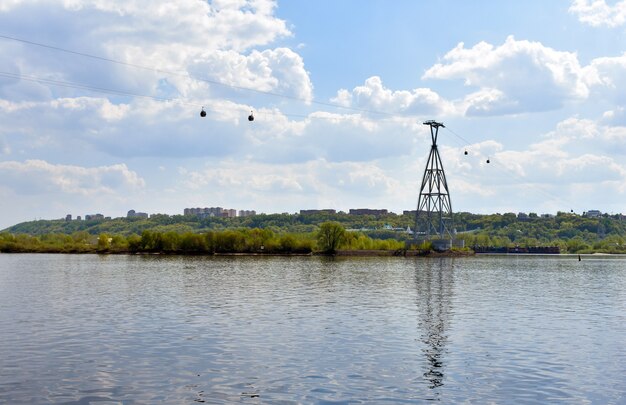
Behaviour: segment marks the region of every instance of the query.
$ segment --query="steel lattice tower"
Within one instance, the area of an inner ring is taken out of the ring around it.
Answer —
[[[426,240],[435,235],[440,239],[453,239],[450,230],[452,223],[452,214],[451,201],[443,165],[437,147],[437,140],[439,128],[444,127],[443,123],[439,123],[431,120],[423,123],[430,126],[432,144],[430,152],[424,172],[420,192],[418,198],[415,226],[415,240],[419,239],[422,234]]]

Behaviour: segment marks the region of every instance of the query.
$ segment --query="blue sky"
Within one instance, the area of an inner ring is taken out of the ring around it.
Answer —
[[[481,213],[582,211],[626,212],[626,1],[393,1],[313,1],[223,0],[219,1],[73,0],[56,1],[12,0],[0,4],[0,228],[36,218],[48,219],[97,213],[117,217],[131,209],[151,213],[179,214],[187,207],[217,206],[271,213],[316,208],[386,208],[397,213],[415,208],[419,185],[430,145],[425,119],[444,122],[438,143],[450,187],[453,210]],[[251,124],[246,117],[252,109],[256,118]],[[208,117],[198,117],[203,105]]]

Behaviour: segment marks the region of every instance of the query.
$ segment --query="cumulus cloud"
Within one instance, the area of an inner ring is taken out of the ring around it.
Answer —
[[[102,2],[94,1],[39,2],[34,0],[24,0],[6,4],[0,12],[0,24],[10,31],[19,32],[29,40],[66,48],[76,52],[90,54],[123,63],[108,63],[101,59],[86,58],[81,55],[21,43],[1,42],[0,48],[12,63],[8,71],[17,74],[75,83],[84,83],[98,87],[163,97],[207,98],[209,85],[202,79],[264,91],[281,93],[309,100],[312,95],[312,86],[300,55],[286,48],[261,49],[279,38],[291,36],[285,22],[274,15],[277,2],[270,0],[207,1],[189,0],[176,2],[135,0]],[[53,90],[65,97],[77,92],[62,86]],[[18,27],[14,21],[28,21]],[[217,86],[217,94],[225,88]]]
[[[410,154],[418,141],[426,138],[426,128],[414,119],[397,117],[377,119],[359,114],[340,114],[317,111],[302,117],[288,117],[275,108],[262,108],[254,112],[256,119],[252,122],[248,122],[249,107],[229,102],[214,102],[205,106],[206,118],[199,118],[199,108],[175,102],[167,103],[150,100],[134,100],[126,104],[114,104],[105,99],[89,97],[61,98],[45,102],[16,102],[0,101],[0,118],[4,125],[0,130],[13,150],[26,149],[40,153],[39,158],[48,159],[62,155],[70,156],[78,151],[85,153],[102,153],[119,158],[148,157],[187,158],[200,157],[235,157],[269,163],[293,163],[323,158],[332,161],[364,161]],[[72,145],[72,152],[68,153],[68,145]],[[23,122],[30,122],[25,128]]]
[[[145,185],[144,180],[124,164],[96,167],[85,167],[53,164],[40,160],[27,160],[23,162],[15,161],[8,161],[0,162],[0,175],[3,180],[3,186],[11,188],[18,194],[55,194],[59,193],[66,194],[76,194],[85,196],[104,195],[109,195],[124,191],[142,189]]]
[[[224,51],[214,51],[199,56],[196,63],[189,68],[194,77],[222,83],[226,85],[248,88],[264,92],[276,92],[280,94],[310,101],[312,97],[313,86],[305,69],[303,60],[298,54],[287,48],[278,48],[260,51],[254,50],[248,55],[243,55],[232,50]]]
[[[602,115],[601,123],[608,127],[607,132],[612,134],[608,139],[618,138],[626,141],[626,137],[624,135],[626,132],[626,107],[616,107],[615,109],[604,112],[603,117]]]
[[[540,141],[530,144],[528,149],[520,151],[504,151],[500,154],[496,154],[504,165],[514,162],[525,167],[526,174],[531,173],[543,182],[571,182],[602,180],[608,180],[615,176],[626,179],[626,166],[622,165],[615,155],[619,150],[616,133],[624,133],[615,128],[603,125],[591,120],[575,117],[571,117],[558,123],[555,129],[545,134]]]
[[[602,57],[594,59],[585,69],[585,79],[589,86],[593,86],[593,95],[601,99],[606,99],[621,105],[626,104],[626,95],[623,90],[626,85],[626,53],[616,57]]]
[[[279,165],[249,162],[222,161],[216,168],[212,165],[200,170],[179,169],[182,187],[202,196],[206,195],[214,201],[229,199],[231,201],[255,201],[259,207],[267,209],[277,205],[289,207],[295,209],[329,207],[340,209],[354,208],[366,202],[371,205],[399,189],[398,181],[393,174],[387,172],[374,162],[330,162],[323,159],[308,162]]]
[[[454,114],[453,104],[446,100],[432,90],[427,88],[419,88],[411,90],[399,90],[395,91],[385,87],[380,76],[372,76],[365,81],[364,85],[355,87],[352,91],[345,89],[340,89],[335,97],[330,101],[346,107],[353,107],[365,110],[395,114],[410,114],[429,115]]]
[[[423,79],[463,79],[466,86],[476,87],[477,91],[466,98],[466,115],[493,115],[552,110],[561,107],[567,100],[579,100],[587,97],[589,90],[583,79],[584,73],[575,53],[554,50],[540,43],[516,39],[510,35],[502,45],[496,46],[483,41],[470,48],[465,48],[464,43],[460,43],[443,57],[443,61],[434,65],[423,74]]]
[[[612,5],[608,5],[605,0],[574,0],[568,11],[576,15],[581,22],[596,27],[602,26],[613,27],[622,26],[626,21],[626,1],[622,0]]]
[[[520,148],[510,148],[500,142],[486,141],[459,148],[444,147],[440,148],[446,171],[451,194],[458,210],[466,210],[469,203],[473,205],[472,212],[481,212],[481,201],[488,206],[487,212],[525,211],[529,207],[551,213],[573,209],[579,212],[600,207],[620,209],[626,187],[626,165],[619,155],[625,153],[626,128],[612,127],[585,118],[571,117],[558,123],[553,130],[546,133],[536,141]],[[469,155],[464,155],[465,148],[469,151]],[[491,163],[485,163],[488,156]]]

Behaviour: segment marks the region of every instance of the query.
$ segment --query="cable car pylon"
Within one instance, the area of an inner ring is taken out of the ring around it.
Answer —
[[[418,245],[429,240],[435,250],[449,250],[452,246],[452,211],[451,200],[443,165],[437,146],[439,127],[445,127],[443,123],[431,120],[422,123],[430,127],[432,144],[422,179],[417,205],[415,220],[414,238]]]

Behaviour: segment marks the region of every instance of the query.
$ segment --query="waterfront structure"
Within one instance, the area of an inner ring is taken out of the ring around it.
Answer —
[[[430,127],[432,144],[422,179],[417,205],[417,209],[415,217],[415,240],[420,236],[427,240],[433,239],[434,247],[439,250],[445,250],[451,248],[452,236],[451,232],[452,224],[452,209],[450,196],[442,161],[437,148],[437,139],[440,126],[445,128],[444,124],[432,120],[422,123]]]

